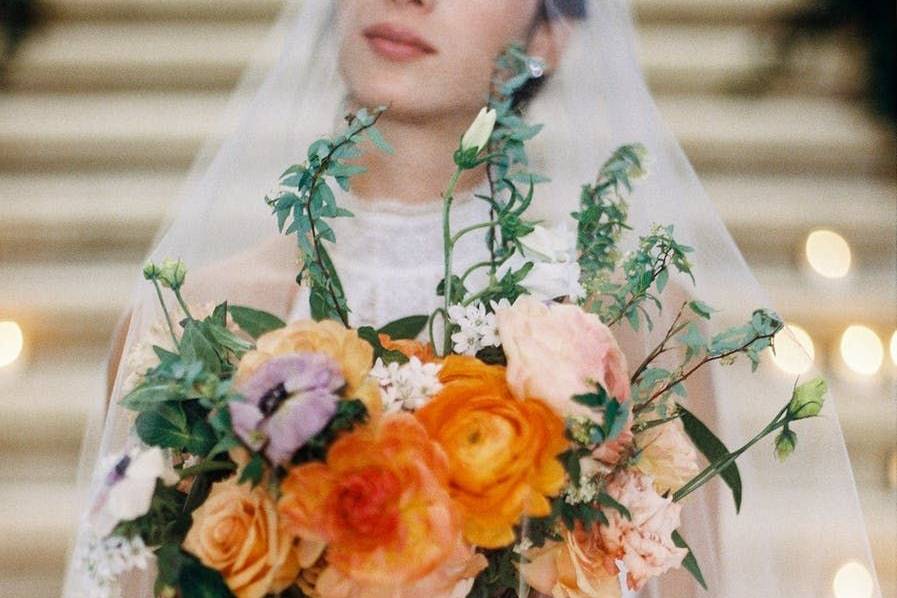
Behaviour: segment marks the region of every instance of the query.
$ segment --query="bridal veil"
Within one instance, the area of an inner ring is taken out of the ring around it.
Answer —
[[[569,217],[577,207],[580,185],[593,180],[601,164],[618,145],[639,142],[649,150],[649,176],[638,184],[630,200],[630,222],[637,233],[645,234],[653,223],[674,224],[677,240],[694,248],[693,265],[697,286],[686,279],[674,281],[677,288],[721,310],[712,321],[712,332],[748,320],[754,307],[772,306],[718,216],[681,149],[664,124],[646,86],[637,58],[635,31],[625,0],[547,0],[547,9],[565,48],[559,68],[550,74],[527,109],[528,121],[546,126],[528,148],[533,169],[552,179],[538,187],[530,215],[555,222]],[[302,160],[307,144],[340,126],[345,90],[337,66],[337,31],[332,0],[308,0],[289,4],[234,95],[228,112],[235,125],[220,145],[212,140],[197,160],[170,221],[149,258],[181,257],[193,272],[215,268],[215,285],[192,285],[191,302],[228,301],[260,307],[285,316],[294,291],[296,270],[291,242],[278,237],[275,223],[264,200],[285,167]],[[705,593],[684,573],[668,576],[642,591],[641,596],[672,598],[706,595],[723,598],[823,597],[831,595],[832,579],[840,564],[857,560],[874,572],[854,481],[833,403],[829,399],[822,417],[798,424],[800,447],[785,464],[775,461],[771,439],[760,444],[739,460],[745,491],[740,515],[725,487],[716,481],[685,501],[683,534],[694,550],[710,589]],[[777,412],[790,395],[794,380],[766,360],[753,376],[747,362],[711,366],[708,377],[691,387],[687,404],[732,447],[746,442]],[[84,441],[82,497],[87,500],[99,484],[94,465],[127,446],[131,417],[117,402],[130,373],[129,358],[160,317],[153,289],[135,273],[135,290],[122,363],[107,407],[104,401]],[[678,307],[672,305],[656,318],[655,328],[627,338],[627,350],[643,353],[658,342]],[[78,554],[90,540],[82,526],[75,548],[65,595],[79,596]],[[127,597],[152,596],[151,574],[127,578],[122,590]]]

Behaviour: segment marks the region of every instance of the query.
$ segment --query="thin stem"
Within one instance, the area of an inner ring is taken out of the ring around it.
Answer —
[[[469,226],[457,232],[451,239],[452,245],[456,244],[464,235],[477,230],[484,228],[490,228],[494,225],[494,221],[490,221]]]
[[[688,302],[684,302],[680,308],[673,322],[667,332],[663,340],[645,359],[638,367],[633,374],[631,378],[631,383],[635,383],[639,377],[655,359],[665,351],[666,343],[685,326],[687,325],[687,322],[678,328],[676,327]]]
[[[494,266],[496,270],[509,260],[513,253],[512,253],[497,262],[489,261],[485,261],[474,264],[467,269],[460,278],[462,285],[473,272],[481,268]]]
[[[664,251],[657,259],[652,267],[651,281],[646,288],[633,295],[622,308],[619,313],[612,321],[608,323],[608,327],[611,327],[618,323],[624,317],[631,307],[635,305],[638,301],[645,297],[659,275],[664,270],[668,268],[667,260],[671,257],[672,249],[668,247]],[[660,266],[655,270],[652,268],[658,264]]]
[[[305,207],[310,227],[311,240],[315,255],[313,255],[322,272],[329,273],[328,269],[325,266],[321,256],[320,241],[315,224],[315,220],[312,214],[312,206],[311,198],[314,194],[315,187],[318,183],[319,178],[319,173],[315,173],[312,185],[308,200]],[[344,326],[349,327],[348,316],[340,307],[340,301],[332,280],[328,275],[326,286],[339,316]],[[324,169],[329,163],[329,156],[342,144],[338,144],[322,162]]]
[[[439,307],[431,315],[428,322],[428,332],[430,340],[430,344],[435,353],[437,350],[434,332],[434,328],[433,328],[435,321],[437,315],[441,315],[443,320],[445,329],[443,334],[448,335],[449,330],[448,325],[448,317],[443,307]]]
[[[221,461],[205,461],[194,466],[182,469],[177,472],[182,479],[202,473],[214,471],[229,471],[237,469],[233,463]]]
[[[179,343],[175,334],[173,325],[169,311],[163,298],[160,286],[157,280],[153,277],[152,281],[167,324],[168,329],[175,348],[179,350]]]
[[[716,355],[710,357],[706,356],[697,364],[679,377],[669,382],[656,392],[646,401],[634,409],[634,413],[637,414],[649,406],[655,399],[669,391],[678,384],[684,381],[696,371],[708,363],[725,358],[743,351],[756,342],[765,339],[773,338],[773,334],[768,334],[755,337],[743,345],[735,349]]]
[[[787,410],[787,404],[776,416],[770,424],[746,444],[734,452],[730,453],[720,461],[711,464],[673,495],[674,501],[678,502],[702,486],[729,467],[744,453],[765,437],[788,423],[788,417],[783,418]]]
[[[190,312],[189,308],[182,296],[179,288],[172,288],[173,291],[182,310],[183,310],[186,317],[191,320],[195,320]]]
[[[452,176],[443,197],[443,229],[444,251],[444,262],[445,266],[443,287],[444,295],[444,316],[446,327],[443,342],[443,355],[448,355],[451,348],[448,324],[448,314],[452,297],[452,264],[454,244],[452,238],[450,216],[451,207],[455,190],[463,170],[458,166]]]
[[[496,291],[497,289],[495,286],[491,285],[472,295],[463,301],[461,305],[466,307],[471,304],[492,292]]]

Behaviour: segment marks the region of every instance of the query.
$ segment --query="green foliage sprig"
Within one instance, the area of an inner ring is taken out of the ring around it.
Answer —
[[[330,319],[339,320],[348,326],[349,309],[341,282],[327,250],[322,241],[336,242],[335,233],[326,220],[341,217],[352,217],[352,212],[338,206],[328,178],[345,190],[349,190],[351,177],[364,172],[365,168],[347,162],[362,155],[358,144],[366,138],[382,151],[392,154],[392,150],[375,125],[385,109],[381,107],[371,112],[364,108],[346,118],[347,130],[337,137],[320,139],[309,145],[306,163],[291,166],[280,176],[280,190],[275,196],[266,196],[266,201],[276,215],[279,229],[283,234],[295,234],[303,267],[296,281],[306,283],[310,290],[311,315],[315,320]]]

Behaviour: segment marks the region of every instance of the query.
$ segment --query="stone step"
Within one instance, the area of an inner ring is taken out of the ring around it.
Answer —
[[[146,251],[167,209],[177,197],[185,175],[179,171],[140,171],[66,174],[10,174],[0,179],[0,258],[9,261],[63,260],[74,254],[104,256],[115,254],[120,259],[140,260]],[[808,232],[816,228],[831,227],[847,238],[860,264],[894,263],[895,246],[893,215],[897,209],[897,184],[894,180],[848,177],[707,175],[701,178],[720,213],[750,263],[793,260]]]
[[[105,261],[30,264],[18,262],[0,264],[0,277],[5,283],[0,289],[0,318],[20,321],[31,346],[37,348],[57,346],[76,347],[104,345],[127,304],[137,283],[143,284],[138,263],[112,261],[107,257]],[[754,273],[768,293],[774,307],[785,317],[805,327],[821,343],[834,343],[848,322],[862,322],[877,329],[881,335],[890,335],[894,327],[895,278],[892,263],[881,267],[857,270],[844,279],[835,281],[824,279],[810,272],[783,265],[762,265],[754,268]]]
[[[111,168],[184,168],[193,158],[202,141],[219,134],[227,125],[214,126],[222,117],[225,101],[223,94],[207,93],[86,94],[80,95],[22,93],[0,97],[0,170],[71,170],[78,167]],[[778,96],[752,99],[701,95],[670,95],[657,101],[662,115],[700,172],[733,170],[790,173],[892,173],[895,162],[894,139],[885,126],[872,121],[863,108],[828,99]]]
[[[284,4],[281,0],[44,0],[42,6],[50,18],[61,20],[188,20],[192,21],[253,20],[272,20]],[[634,9],[641,20],[742,22],[747,21],[762,22],[780,18],[798,8],[806,0],[633,0]]]
[[[6,75],[12,89],[33,91],[122,90],[188,90],[231,89],[251,59],[263,45],[269,27],[262,23],[170,23],[136,22],[117,23],[87,22],[49,26],[28,37]],[[754,28],[742,25],[643,25],[640,35],[641,57],[650,83],[655,92],[715,92],[729,90],[754,80],[774,56]],[[835,47],[814,48],[814,60],[788,78],[790,88],[803,93],[846,93],[859,87],[854,57]],[[267,49],[261,53],[267,63],[273,62],[277,53]]]

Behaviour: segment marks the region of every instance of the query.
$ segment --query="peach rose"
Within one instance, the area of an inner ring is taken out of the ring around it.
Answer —
[[[612,558],[604,552],[596,526],[587,532],[578,525],[574,531],[564,529],[564,542],[547,541],[544,546],[527,550],[524,554],[524,560],[520,567],[521,573],[528,584],[543,594],[557,598],[620,598],[621,590],[617,568]]]
[[[460,538],[460,523],[457,511],[448,494],[448,463],[444,453],[412,415],[400,413],[386,416],[377,422],[357,429],[341,437],[329,449],[326,462],[307,463],[291,469],[282,484],[282,495],[278,507],[288,531],[304,539],[328,544],[326,555],[328,564],[353,583],[374,587],[414,583],[432,573],[452,555]]]
[[[347,386],[344,396],[363,401],[372,417],[376,417],[383,411],[377,382],[368,376],[373,363],[373,350],[370,344],[360,338],[355,330],[346,328],[340,323],[331,320],[319,321],[302,320],[291,323],[283,328],[269,332],[258,339],[255,350],[243,355],[233,381],[237,387],[251,377],[261,364],[275,356],[294,353],[315,352],[326,354],[338,364]]]
[[[267,594],[280,592],[292,584],[300,570],[299,555],[293,537],[284,531],[279,523],[275,503],[261,485],[251,489],[249,484],[239,484],[236,475],[214,484],[207,499],[192,515],[193,521],[182,548],[198,557],[203,564],[219,572],[233,593],[239,598],[261,598]]]
[[[567,448],[564,423],[547,405],[535,399],[519,400],[512,398],[506,385],[504,367],[486,365],[473,357],[449,356],[445,360],[439,376],[444,388],[415,415],[449,456],[451,495],[464,514],[464,537],[471,544],[488,548],[507,546],[515,541],[514,527],[523,515],[542,518],[550,513],[551,507],[547,497],[557,495],[565,482],[565,473],[556,456]]]
[[[614,509],[603,509],[610,525],[599,527],[599,533],[605,551],[614,559],[623,561],[627,571],[627,582],[631,590],[640,590],[651,577],[659,576],[671,569],[679,567],[687,553],[686,549],[676,547],[672,540],[672,534],[680,525],[681,505],[672,501],[671,497],[664,498],[656,492],[651,477],[634,470],[624,470],[611,479],[606,488],[606,492],[629,510],[632,519],[627,519]]]
[[[537,397],[545,401],[561,416],[580,415],[595,418],[596,414],[593,410],[572,400],[573,396],[595,391],[594,384],[600,384],[610,396],[622,403],[629,399],[630,390],[626,360],[609,328],[602,323],[596,315],[587,313],[575,305],[563,304],[546,305],[531,297],[521,296],[513,306],[497,313],[499,335],[507,360],[507,381],[514,395],[519,398]]]
[[[636,443],[640,450],[636,468],[654,479],[654,487],[658,493],[676,492],[697,474],[700,470],[697,451],[685,432],[681,420],[674,420],[668,423],[649,429],[636,435]]]
[[[410,584],[374,584],[357,581],[344,575],[334,567],[327,568],[318,578],[314,588],[315,593],[322,598],[463,598],[468,595],[478,574],[488,566],[486,558],[464,543],[459,535],[453,551],[440,566],[431,573]]]

